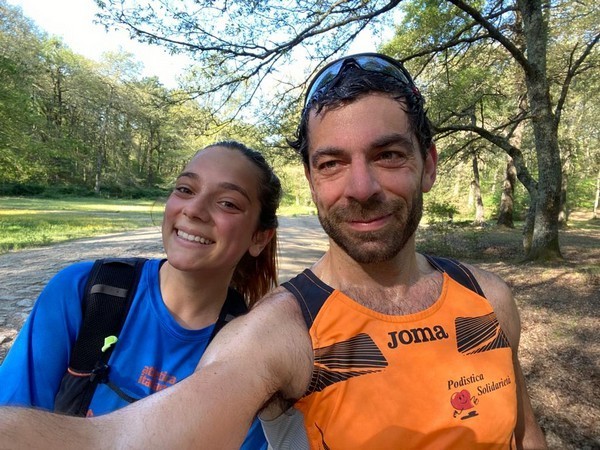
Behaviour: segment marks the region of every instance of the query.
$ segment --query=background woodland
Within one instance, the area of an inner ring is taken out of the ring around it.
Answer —
[[[557,230],[567,225],[571,210],[587,210],[597,217],[600,187],[600,56],[597,43],[600,38],[600,10],[594,1],[480,1],[476,2],[413,0],[402,1],[286,2],[158,2],[98,1],[101,23],[127,28],[135,39],[168,48],[172,53],[188,53],[198,62],[182,75],[178,89],[168,89],[153,77],[143,77],[134,54],[106,54],[99,63],[73,53],[60,39],[47,35],[17,9],[0,0],[0,195],[151,197],[164,195],[187,159],[202,146],[221,139],[238,139],[263,152],[282,178],[286,194],[284,204],[312,207],[300,162],[285,143],[294,134],[306,79],[325,62],[343,53],[361,30],[393,31],[380,50],[405,62],[427,99],[428,112],[435,126],[440,165],[437,186],[425,199],[427,220],[431,223],[461,222],[481,226],[493,224],[524,229],[523,254],[530,259],[561,258]],[[284,69],[300,60],[307,61],[298,78]]]

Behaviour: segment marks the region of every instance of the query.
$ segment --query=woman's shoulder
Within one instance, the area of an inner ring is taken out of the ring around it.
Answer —
[[[94,263],[94,261],[83,261],[79,262],[73,263],[59,270],[51,279],[49,284],[64,283],[77,283],[83,279],[87,279]]]

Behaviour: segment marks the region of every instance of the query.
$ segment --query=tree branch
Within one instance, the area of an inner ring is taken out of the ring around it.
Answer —
[[[475,9],[461,0],[447,0],[458,8],[465,12],[489,32],[491,38],[492,38],[501,44],[515,59],[523,68],[528,74],[533,70],[529,62],[521,50],[517,46],[501,33],[501,31],[485,18]]]
[[[520,149],[514,146],[504,137],[496,135],[485,129],[477,126],[469,125],[451,125],[442,127],[436,127],[436,133],[455,131],[462,131],[473,132],[502,149],[513,159],[517,172],[517,177],[526,188],[530,194],[537,192],[537,181],[531,175],[526,166],[524,157]]]
[[[561,91],[555,110],[554,122],[556,127],[558,126],[566,99],[567,97],[571,82],[576,75],[578,70],[585,60],[590,54],[595,45],[600,41],[600,33],[598,33],[586,46],[579,58],[573,62],[573,58],[578,45],[575,45],[572,50],[569,59],[569,67],[562,86]]]

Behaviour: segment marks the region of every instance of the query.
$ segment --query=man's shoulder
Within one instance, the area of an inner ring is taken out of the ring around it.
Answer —
[[[286,311],[291,312],[295,309],[301,318],[302,314],[298,306],[294,296],[291,292],[282,286],[278,286],[266,295],[255,304],[252,309],[255,310],[261,309],[262,310],[269,310],[285,312]]]
[[[511,290],[507,283],[498,275],[496,273],[489,271],[477,266],[462,262],[465,267],[470,270],[477,280],[487,298],[499,297],[507,297],[512,298]]]
[[[503,328],[507,334],[511,343],[518,346],[520,331],[520,320],[518,312],[511,288],[500,276],[492,272],[470,264],[463,263],[473,274],[477,280],[486,297],[493,308]]]

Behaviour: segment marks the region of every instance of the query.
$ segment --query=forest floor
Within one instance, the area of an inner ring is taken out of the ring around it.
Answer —
[[[522,263],[522,237],[520,229],[502,229],[491,226],[478,231],[469,226],[424,227],[417,235],[419,251],[457,258],[496,273],[505,279],[512,288],[521,314],[522,330],[520,357],[536,416],[545,432],[550,448],[560,450],[595,450],[600,448],[600,220],[592,220],[590,214],[572,214],[569,228],[560,232],[560,242],[564,260],[558,263]],[[55,272],[73,261],[118,255],[161,257],[160,229],[156,227],[69,242],[48,247],[0,254],[0,363],[9,348],[41,289]],[[280,242],[280,281],[285,280],[318,259],[326,248],[326,239],[315,216],[282,217],[278,233]]]
[[[551,449],[572,449],[593,450],[600,449],[600,220],[591,220],[591,214],[580,213],[571,215],[568,229],[560,231],[560,243],[564,261],[559,263],[537,264],[522,262],[522,230],[489,228],[474,237],[472,232],[456,230],[448,232],[442,245],[447,249],[448,256],[452,256],[498,274],[511,286],[521,315],[522,333],[520,348],[520,359],[536,416],[545,433]],[[430,234],[427,230],[419,235],[419,246],[428,251]]]

